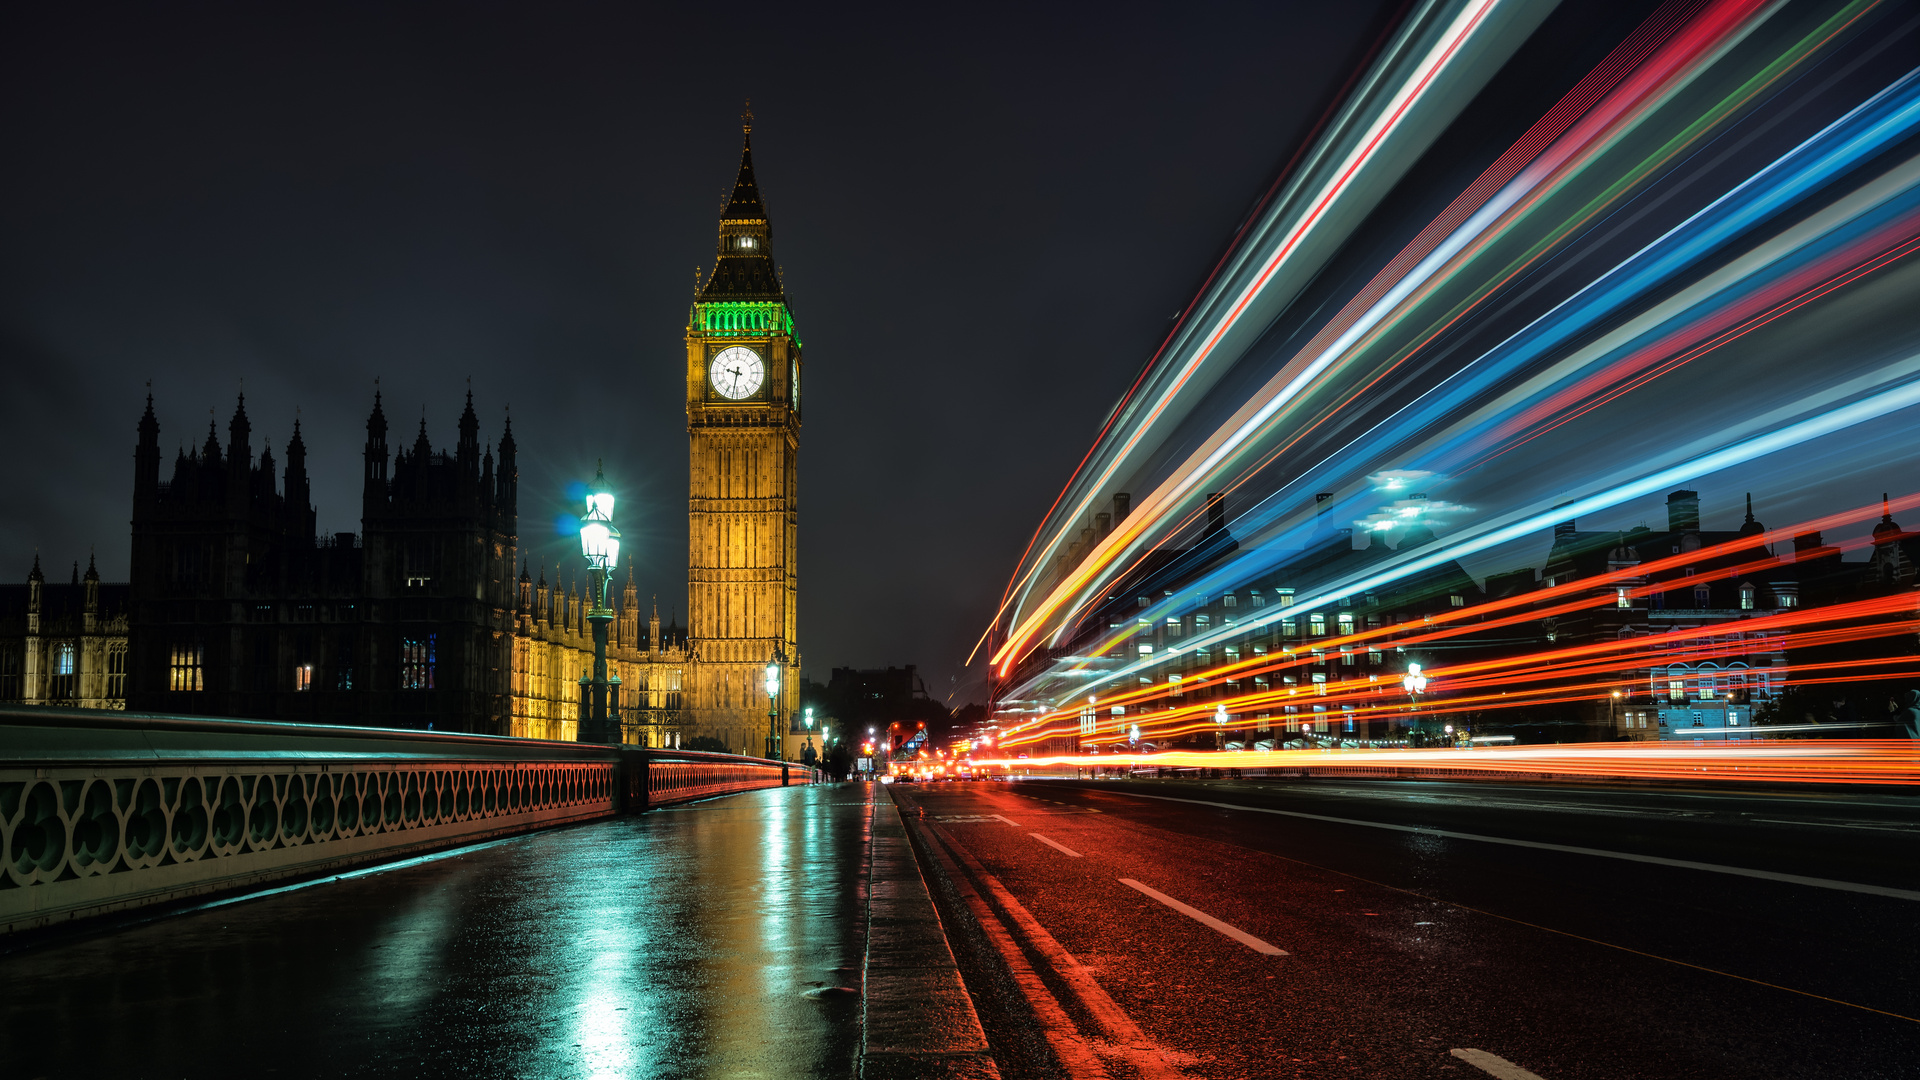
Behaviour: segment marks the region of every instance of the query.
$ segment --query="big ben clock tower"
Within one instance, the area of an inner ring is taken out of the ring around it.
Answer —
[[[688,595],[696,732],[718,736],[730,750],[763,753],[769,726],[765,674],[769,660],[780,659],[779,728],[784,732],[798,700],[797,593],[797,456],[800,422],[801,347],[770,247],[771,229],[752,168],[749,112],[738,178],[719,222],[717,258],[692,307],[687,328],[687,411],[690,451]]]

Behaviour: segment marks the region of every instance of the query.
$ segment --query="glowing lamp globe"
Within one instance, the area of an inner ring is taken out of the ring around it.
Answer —
[[[583,521],[580,532],[583,554],[591,565],[605,569],[616,565],[620,543],[619,531],[602,520],[588,518]]]
[[[581,518],[580,536],[583,554],[592,566],[605,570],[610,569],[617,564],[620,535],[611,522],[616,498],[607,488],[603,470],[597,468],[596,475],[585,500],[587,513]]]
[[[777,663],[770,662],[765,671],[765,680],[766,692],[769,697],[775,696],[778,692],[779,686],[779,669]]]

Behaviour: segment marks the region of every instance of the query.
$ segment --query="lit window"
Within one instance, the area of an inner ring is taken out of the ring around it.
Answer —
[[[1180,617],[1169,617],[1166,621],[1166,631],[1169,636],[1178,636],[1182,634],[1183,630],[1183,623]]]
[[[1298,637],[1298,628],[1297,621],[1292,619],[1286,619],[1281,622],[1282,632],[1284,637]]]
[[[1225,608],[1233,608],[1237,607],[1237,599],[1236,594],[1228,593],[1222,597],[1222,603]]]
[[[1138,645],[1138,654],[1141,656],[1151,656],[1154,650],[1152,645],[1148,643],[1142,643]]]
[[[1755,606],[1755,588],[1748,583],[1740,588],[1740,605],[1742,610],[1753,610]]]
[[[70,642],[62,642],[57,646],[53,674],[61,676],[72,676],[75,672],[75,646]]]
[[[1168,682],[1170,695],[1176,697],[1183,696],[1182,681],[1182,676],[1176,674],[1169,676]]]
[[[1686,699],[1685,679],[1669,679],[1669,698],[1673,701],[1682,701]]]
[[[169,690],[192,692],[203,690],[202,667],[203,654],[201,646],[197,644],[176,644],[171,652]]]
[[[1203,614],[1195,615],[1195,625],[1197,633],[1206,631],[1210,626],[1210,616]]]
[[[400,690],[434,690],[435,658],[435,634],[428,634],[422,637],[408,637],[402,639]]]
[[[1616,607],[1621,608],[1630,608],[1632,605],[1632,600],[1630,594],[1630,589],[1626,587],[1620,587],[1616,589]]]
[[[1354,632],[1355,622],[1354,617],[1351,613],[1341,612],[1338,617],[1339,634],[1344,635],[1349,635]]]
[[[108,683],[106,696],[110,699],[120,699],[125,697],[126,658],[126,645],[110,645],[107,655],[107,677]]]
[[[1327,675],[1323,672],[1316,672],[1312,674],[1312,682],[1314,683],[1316,693],[1323,695],[1327,693]]]
[[[1277,590],[1280,606],[1285,607],[1294,605],[1294,598],[1292,590]]]
[[[1778,606],[1782,608],[1793,608],[1797,606],[1797,596],[1790,594],[1783,594],[1778,597]]]
[[[1309,627],[1311,636],[1326,636],[1326,622],[1324,614],[1316,612],[1309,616]]]
[[[1344,666],[1354,666],[1355,662],[1355,654],[1344,649],[1340,653],[1341,663]]]
[[[1223,649],[1225,661],[1230,664],[1237,662],[1241,659],[1239,648],[1235,646],[1229,646]]]
[[[1258,608],[1263,607],[1265,600],[1263,595],[1257,590],[1251,590],[1250,595],[1251,602],[1253,607]]]
[[[1450,596],[1451,606],[1458,608],[1465,606],[1465,599],[1463,595],[1455,594]]]
[[[294,672],[294,685],[293,689],[297,692],[303,692],[312,690],[313,665],[309,664],[296,665]]]

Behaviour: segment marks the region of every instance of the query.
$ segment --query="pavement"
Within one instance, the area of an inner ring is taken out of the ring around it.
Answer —
[[[1881,792],[1771,793],[1617,787],[1310,780],[1201,782],[1112,780],[897,784],[890,790],[906,811],[996,1060],[1005,1077],[1374,1077],[1631,1078],[1910,1077],[1920,1074],[1920,798]]]
[[[868,888],[912,900],[918,869],[895,861],[870,881],[874,822],[900,829],[890,802],[873,800],[874,785],[852,784],[764,790],[531,835],[56,940],[0,955],[0,1076],[104,1076],[849,1077],[860,1067]],[[936,948],[918,955],[921,981],[939,980],[939,957],[958,986],[938,921],[920,926]],[[967,1058],[965,1037],[895,1049],[894,1065],[924,1051],[945,1060]],[[975,1055],[985,1046],[974,1020]]]

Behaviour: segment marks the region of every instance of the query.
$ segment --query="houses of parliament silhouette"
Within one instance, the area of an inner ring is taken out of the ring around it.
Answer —
[[[556,739],[575,738],[593,655],[587,596],[530,576],[518,548],[518,450],[508,421],[494,444],[482,443],[470,391],[452,451],[434,449],[423,421],[411,444],[388,448],[389,425],[377,390],[366,425],[361,532],[318,535],[298,422],[280,464],[266,446],[255,455],[243,394],[229,422],[225,446],[211,424],[203,446],[181,450],[163,480],[158,421],[149,395],[136,450],[130,577],[125,600],[125,706],[133,710],[445,730]],[[786,665],[779,714],[791,718],[797,701],[797,464],[802,350],[771,249],[771,226],[752,168],[749,113],[737,182],[720,218],[716,263],[693,299],[685,332],[689,473],[688,627],[661,623],[656,605],[643,616],[630,564],[617,597],[609,654],[624,741],[657,747],[708,734],[730,749],[758,751],[768,726],[763,670],[771,659]]]

